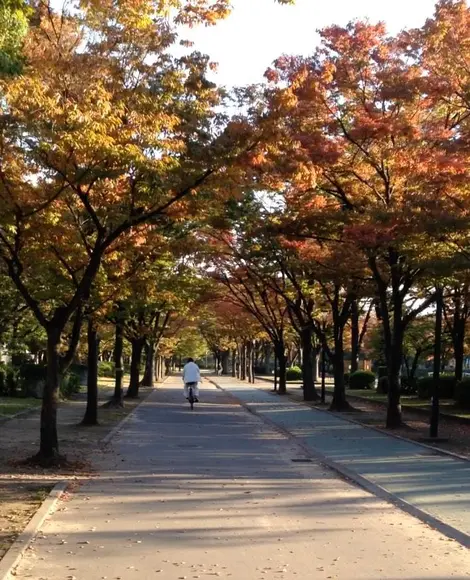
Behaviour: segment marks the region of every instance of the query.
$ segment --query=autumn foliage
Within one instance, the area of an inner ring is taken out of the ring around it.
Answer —
[[[125,335],[135,350],[131,395],[138,391],[140,355],[147,352],[147,371],[153,371],[153,356],[169,358],[185,342],[178,333],[196,328],[216,357],[229,356],[252,377],[254,352],[269,344],[283,377],[293,350],[303,366],[304,398],[318,399],[315,381],[319,356],[327,356],[335,382],[333,409],[347,409],[344,373],[346,352],[352,350],[355,365],[364,333],[359,330],[360,321],[372,317],[380,329],[389,384],[387,426],[401,424],[400,383],[410,329],[432,314],[436,298],[444,287],[444,312],[461,376],[469,302],[469,248],[470,10],[464,0],[439,0],[433,16],[420,28],[390,35],[383,24],[358,21],[324,28],[310,56],[281,56],[267,69],[264,83],[228,93],[209,79],[215,64],[179,35],[188,26],[213,26],[231,12],[229,0],[124,0],[120,2],[82,0],[74,6],[43,1],[13,3],[19,34],[6,33],[0,46],[0,88],[2,95],[0,135],[0,259],[20,301],[34,317],[47,340],[47,383],[43,401],[39,460],[55,461],[59,454],[56,420],[59,379],[78,351],[84,320],[92,333],[102,325],[115,325],[118,343]],[[122,343],[115,356],[121,372]]]

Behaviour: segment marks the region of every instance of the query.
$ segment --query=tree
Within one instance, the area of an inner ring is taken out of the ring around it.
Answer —
[[[466,339],[467,324],[470,317],[470,282],[466,279],[463,281],[456,280],[449,289],[451,295],[445,299],[443,305],[444,318],[447,330],[451,337],[453,347],[455,362],[455,376],[458,381],[462,380]]]
[[[274,349],[276,360],[279,365],[279,394],[286,394],[286,351],[285,336],[288,319],[287,307],[281,295],[274,291],[265,276],[265,270],[259,268],[259,264],[250,253],[250,243],[245,239],[236,241],[236,236],[226,235],[218,235],[215,231],[212,235],[213,245],[213,262],[215,269],[214,278],[226,288],[228,294],[225,299],[244,309],[249,315],[253,316],[269,337]]]
[[[137,11],[133,2],[107,3],[83,2],[81,11],[56,14],[48,2],[39,2],[24,43],[25,65],[21,76],[8,78],[3,85],[4,111],[1,136],[0,209],[0,253],[10,277],[47,335],[48,376],[43,401],[39,461],[53,462],[59,453],[56,422],[59,375],[72,359],[80,331],[83,310],[105,254],[112,252],[120,238],[131,230],[135,236],[150,221],[157,227],[171,219],[181,219],[185,212],[184,198],[197,199],[198,188],[209,180],[214,181],[219,170],[249,145],[248,129],[238,120],[235,127],[222,126],[213,108],[220,102],[220,93],[204,76],[211,63],[197,52],[176,59],[170,53],[177,36],[165,17],[171,4],[177,22],[213,22],[226,13],[226,3],[157,3],[142,0]],[[71,317],[76,321],[66,357],[58,356],[64,329]]]
[[[312,58],[281,58],[267,75],[273,84],[266,95],[276,141],[261,163],[271,175],[270,180],[282,183],[282,193],[287,200],[297,198],[297,207],[303,201],[304,213],[322,213],[331,220],[333,234],[327,237],[339,244],[349,244],[366,259],[375,287],[375,295],[384,332],[389,380],[387,427],[392,428],[401,424],[400,383],[403,338],[407,326],[435,300],[435,293],[418,296],[412,291],[426,276],[426,267],[439,242],[436,227],[442,217],[455,214],[456,205],[452,187],[462,192],[460,185],[464,173],[462,153],[455,150],[456,132],[445,125],[445,116],[432,109],[425,72],[416,61],[408,60],[409,49],[401,38],[388,37],[383,25],[354,22],[345,27],[333,26],[321,31],[322,43]],[[307,233],[321,240],[325,235],[325,228]]]
[[[0,75],[10,75],[20,73],[22,62],[22,55],[21,51],[23,42],[28,30],[28,17],[32,14],[26,1],[22,0],[0,0]]]
[[[353,300],[351,306],[350,328],[351,344],[351,363],[350,372],[352,373],[358,370],[359,357],[361,353],[363,344],[368,328],[374,303],[371,299],[362,300],[356,296]]]

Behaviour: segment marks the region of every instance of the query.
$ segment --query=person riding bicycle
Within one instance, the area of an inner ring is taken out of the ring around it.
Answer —
[[[189,391],[189,385],[191,385],[193,390],[194,400],[198,402],[199,393],[199,389],[198,384],[201,381],[200,370],[198,366],[192,358],[188,358],[188,362],[184,365],[182,377],[184,384],[184,391],[186,399],[188,399]]]

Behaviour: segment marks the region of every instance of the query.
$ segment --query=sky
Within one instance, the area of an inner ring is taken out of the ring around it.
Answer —
[[[395,33],[403,29],[422,25],[434,12],[435,0],[296,0],[296,6],[280,6],[273,0],[232,0],[234,7],[232,15],[212,28],[200,28],[189,33],[198,50],[211,56],[212,60],[218,63],[219,71],[215,78],[219,84],[231,86],[255,83],[262,80],[264,72],[276,58],[282,54],[298,54],[307,55],[312,53],[318,41],[316,30],[331,24],[345,24],[352,19],[367,18],[372,22],[385,21],[390,32]]]

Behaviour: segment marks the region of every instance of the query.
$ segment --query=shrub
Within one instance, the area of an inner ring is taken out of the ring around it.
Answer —
[[[379,379],[383,377],[388,377],[388,368],[385,366],[379,366],[377,369],[377,375]]]
[[[410,396],[411,395],[416,395],[417,393],[417,380],[414,378],[402,377],[401,380],[401,388],[400,390],[401,394]]]
[[[441,375],[439,381],[438,389],[439,391],[439,397],[445,399],[451,399],[454,397],[454,393],[456,382],[455,376],[451,375]],[[428,399],[432,397],[434,381],[433,377],[422,377],[417,382],[418,397],[421,399]]]
[[[60,393],[62,397],[67,398],[71,397],[74,394],[78,393],[80,389],[81,384],[80,377],[73,373],[66,373],[62,378],[60,386]]]
[[[21,382],[18,369],[10,365],[6,366],[6,373],[4,386],[7,396],[13,397],[21,395],[20,388]]]
[[[82,384],[85,384],[87,381],[88,373],[88,369],[87,365],[77,363],[73,363],[69,368],[69,372],[79,377]],[[113,364],[115,363],[110,363]]]
[[[377,392],[381,394],[388,394],[388,389],[389,385],[388,376],[383,376],[378,379]]]
[[[349,378],[349,388],[354,390],[355,389],[369,389],[373,388],[374,382],[376,377],[374,373],[370,371],[364,371],[360,370],[351,374]]]
[[[301,380],[302,378],[302,370],[297,366],[293,366],[289,368],[288,368],[286,372],[286,380],[289,381],[294,381]]]
[[[23,394],[26,396],[31,396],[41,398],[43,393],[43,391],[47,376],[47,369],[45,365],[40,365],[32,363],[24,363],[19,370],[19,374],[21,378],[22,388]]]
[[[470,409],[470,379],[466,378],[458,382],[455,387],[455,400],[458,405],[459,406],[466,409]]]
[[[0,396],[6,396],[7,392],[6,391],[6,371],[5,367],[3,363],[0,363]]]
[[[115,366],[114,362],[102,361],[101,360],[98,364],[98,376],[101,377],[105,377],[114,378],[115,374]]]
[[[415,378],[401,377],[400,383],[401,383],[400,392],[402,395],[406,395],[408,396],[417,394],[417,381]],[[388,376],[381,376],[378,381],[377,392],[381,394],[388,394],[389,387]]]

